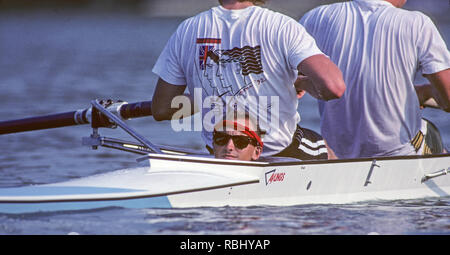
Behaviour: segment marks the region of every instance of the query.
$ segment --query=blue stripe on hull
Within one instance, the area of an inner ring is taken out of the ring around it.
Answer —
[[[31,203],[0,203],[0,213],[7,213],[11,214],[26,213],[60,211],[80,210],[95,209],[109,207],[138,208],[171,208],[171,204],[166,196],[162,196],[160,197],[140,198],[134,199],[116,200],[94,201],[66,202],[53,202]]]
[[[36,197],[52,195],[80,195],[93,194],[91,195],[99,194],[118,193],[135,192],[144,191],[142,190],[133,189],[98,187],[72,186],[30,186],[11,188],[6,188],[0,189],[0,196],[12,196],[10,197],[19,196],[34,196]]]

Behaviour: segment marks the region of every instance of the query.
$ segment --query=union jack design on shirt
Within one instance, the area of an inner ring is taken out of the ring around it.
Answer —
[[[214,46],[208,45],[203,45],[199,46],[199,65],[201,70],[205,70],[205,68],[208,58],[208,52],[212,51],[214,48]],[[219,44],[221,43],[221,39],[219,38],[197,38],[196,43],[199,44]]]
[[[201,45],[200,47],[199,45],[199,60],[200,68],[201,70],[205,70],[205,66],[207,62],[208,58],[208,52],[213,50],[214,48],[214,46],[205,45]]]

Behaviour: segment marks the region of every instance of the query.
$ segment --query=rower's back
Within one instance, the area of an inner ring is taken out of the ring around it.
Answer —
[[[347,2],[321,6],[307,13],[300,22],[315,39],[318,46],[342,70],[347,90],[340,99],[319,103],[321,114],[321,132],[328,144],[340,158],[401,155],[416,154],[410,142],[418,132],[421,126],[421,113],[413,83],[416,73],[431,74],[450,68],[450,56],[445,43],[432,21],[425,15],[419,12],[400,9],[395,7],[389,1],[356,0]]]

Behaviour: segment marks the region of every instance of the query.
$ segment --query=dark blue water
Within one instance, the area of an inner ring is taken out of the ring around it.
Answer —
[[[181,20],[180,18],[151,18],[130,13],[98,13],[79,11],[64,12],[47,10],[34,11],[0,11],[0,120],[4,120],[46,114],[70,111],[88,107],[90,100],[97,98],[112,98],[133,102],[151,99],[157,78],[150,70],[168,38]],[[288,207],[237,207],[179,209],[141,209],[105,208],[100,210],[12,215],[0,214],[0,234],[66,234],[70,233],[89,234],[363,234],[450,234],[450,198],[380,202],[371,202],[343,205],[308,205]],[[90,135],[89,126],[80,126],[0,136],[0,188],[57,182],[123,168],[135,166],[135,155],[102,148],[96,151],[81,145],[81,137]],[[129,121],[131,125],[154,143],[176,145],[200,149],[204,148],[198,132],[178,133],[170,130],[170,123],[157,123],[151,117]],[[319,121],[316,102],[308,96],[301,100],[300,110],[303,125],[318,131]],[[426,109],[423,114],[433,121],[441,131],[447,147],[450,143],[450,122],[449,115],[438,110]],[[447,42],[450,42],[450,22],[445,19],[435,19]],[[130,139],[122,130],[101,130],[102,135]]]

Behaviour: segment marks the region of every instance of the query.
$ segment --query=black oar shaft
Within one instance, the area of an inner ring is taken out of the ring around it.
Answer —
[[[89,123],[87,116],[88,109],[83,110],[61,113],[13,120],[4,121],[0,122],[0,135],[5,134],[38,130],[56,128],[68,126],[80,125]],[[151,115],[151,101],[144,101],[142,102],[131,103],[122,105],[120,109],[120,114],[123,119],[142,117]]]
[[[74,116],[76,112],[67,112],[63,113],[43,116],[26,118],[23,119],[0,122],[0,134],[4,134],[37,130],[44,129],[55,128],[67,126],[78,125],[75,121]]]

